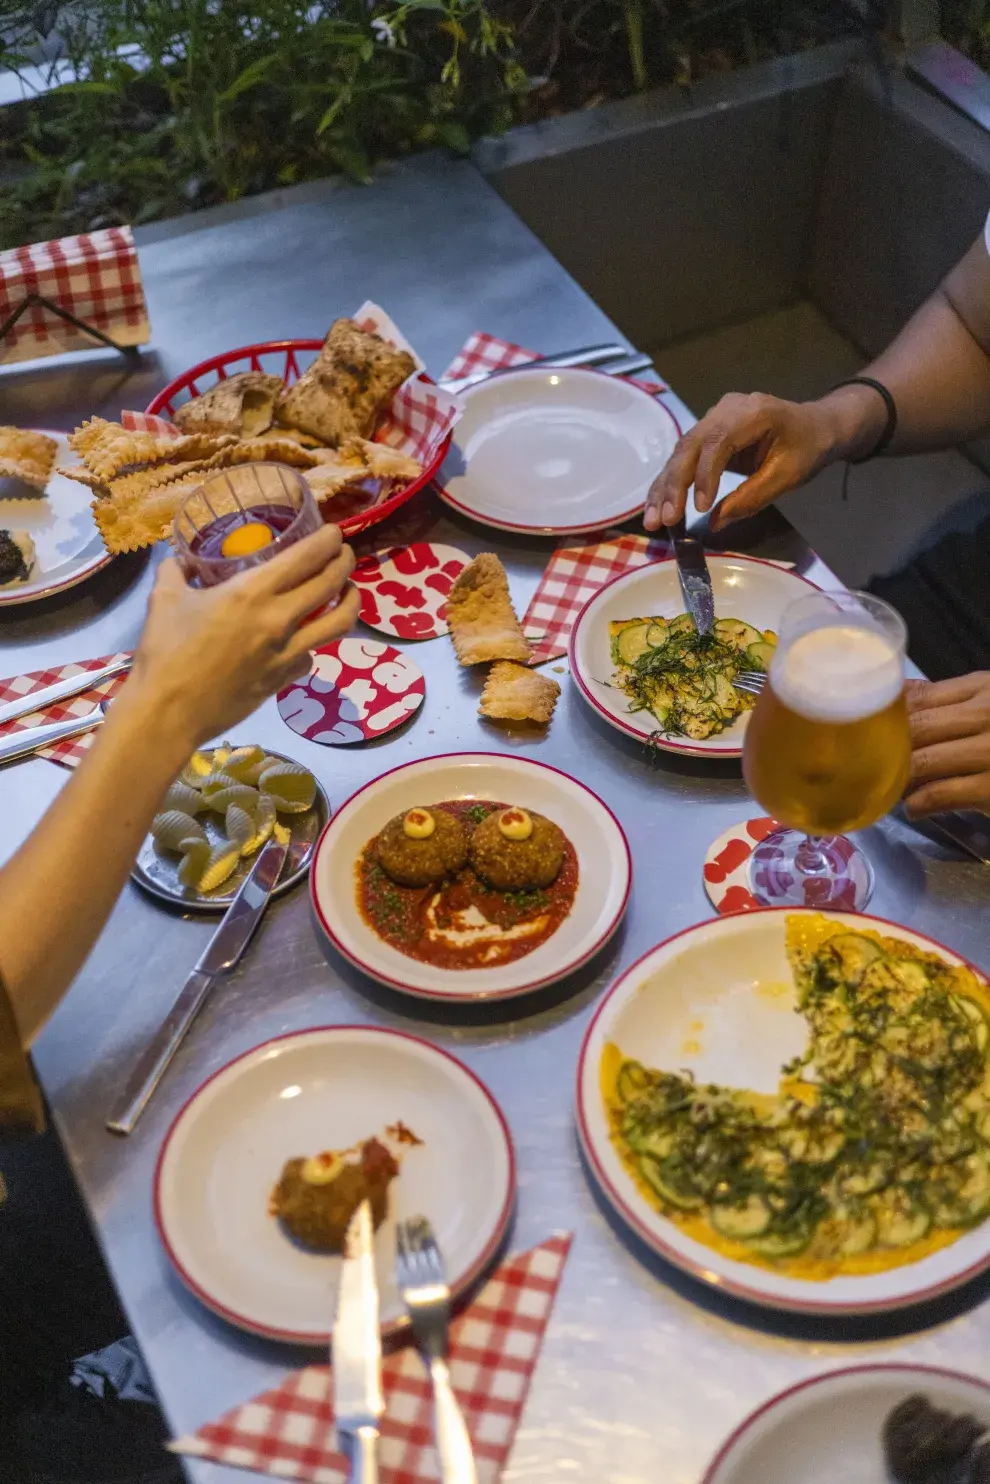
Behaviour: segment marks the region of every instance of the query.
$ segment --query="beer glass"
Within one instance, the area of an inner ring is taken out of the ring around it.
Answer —
[[[259,462],[220,470],[188,496],[173,521],[173,545],[190,585],[208,587],[224,581],[241,570],[260,564],[323,526],[322,516],[307,483],[295,469],[272,462]]]
[[[767,684],[751,714],[744,744],[743,773],[752,794],[779,825],[753,852],[749,866],[750,889],[762,905],[860,910],[866,905],[874,885],[873,869],[863,851],[844,835],[876,822],[900,799],[909,775],[911,746],[904,689],[905,623],[892,607],[866,593],[820,593],[798,599],[785,610]]]

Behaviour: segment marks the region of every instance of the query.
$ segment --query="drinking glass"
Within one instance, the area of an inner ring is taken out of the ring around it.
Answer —
[[[206,588],[224,581],[240,571],[260,564],[323,526],[322,516],[307,484],[298,471],[281,464],[266,462],[241,465],[219,471],[187,497],[173,521],[173,543],[189,584]]]
[[[762,905],[860,910],[872,894],[875,876],[867,856],[844,833],[874,824],[900,799],[909,775],[911,746],[904,689],[905,624],[895,609],[866,593],[819,593],[796,600],[785,611],[767,683],[751,715],[744,742],[743,773],[753,796],[780,825],[755,848],[749,863],[750,890]]]

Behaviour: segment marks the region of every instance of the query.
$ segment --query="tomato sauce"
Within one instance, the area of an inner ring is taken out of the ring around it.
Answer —
[[[356,902],[365,921],[380,938],[411,958],[445,969],[487,968],[522,959],[551,936],[572,910],[580,875],[576,853],[569,840],[565,842],[564,860],[556,879],[546,888],[511,892],[498,890],[486,884],[468,865],[444,882],[424,887],[408,887],[393,882],[378,864],[374,838],[365,845],[356,867]],[[459,942],[437,935],[441,932],[466,932],[463,914],[473,907],[491,925],[506,932],[533,923],[533,931],[519,936],[492,936]],[[459,800],[442,802],[429,806],[455,815],[470,833],[489,814],[510,807],[499,802]]]

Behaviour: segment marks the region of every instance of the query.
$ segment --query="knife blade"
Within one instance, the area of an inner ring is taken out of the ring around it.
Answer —
[[[85,671],[24,696],[0,705],[0,724],[15,720],[25,715],[44,709],[53,703],[76,696],[103,682],[129,670],[133,659],[129,657],[113,662],[94,671]]]
[[[379,1421],[385,1409],[381,1378],[381,1348],[378,1293],[373,1247],[373,1227],[370,1201],[364,1200],[348,1225],[339,1289],[337,1313],[331,1341],[331,1351],[336,1429],[350,1444],[352,1484],[377,1484]]]
[[[694,619],[699,635],[708,635],[712,630],[715,621],[714,602],[710,575],[701,541],[687,534],[684,519],[670,529],[681,588],[687,610]]]
[[[237,964],[257,928],[281,872],[288,846],[275,839],[269,841],[231,903],[163,1023],[142,1054],[106,1125],[111,1132],[126,1135],[132,1131],[219,976],[226,974]]]
[[[63,721],[23,729],[0,741],[0,765],[30,756],[39,749],[63,740],[68,740],[100,726],[105,719],[105,712],[99,705],[94,711],[81,718],[70,718]]]

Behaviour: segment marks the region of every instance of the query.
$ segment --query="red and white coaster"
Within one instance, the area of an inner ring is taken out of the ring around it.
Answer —
[[[399,546],[363,557],[356,565],[351,579],[361,592],[360,619],[368,626],[390,635],[409,640],[429,639],[447,633],[446,600],[455,579],[469,564],[471,558],[455,547],[428,542],[421,542],[406,546]]]
[[[761,909],[760,904],[750,890],[748,873],[750,857],[755,847],[779,826],[771,817],[760,817],[735,824],[717,838],[707,852],[703,873],[705,889],[713,905],[719,913]]]
[[[421,705],[425,695],[425,679],[419,667],[398,649],[377,640],[350,637],[332,642],[315,652],[313,669],[308,677],[279,693],[277,700],[280,715],[290,728],[307,739],[326,745],[344,745],[379,736],[403,724]]]

